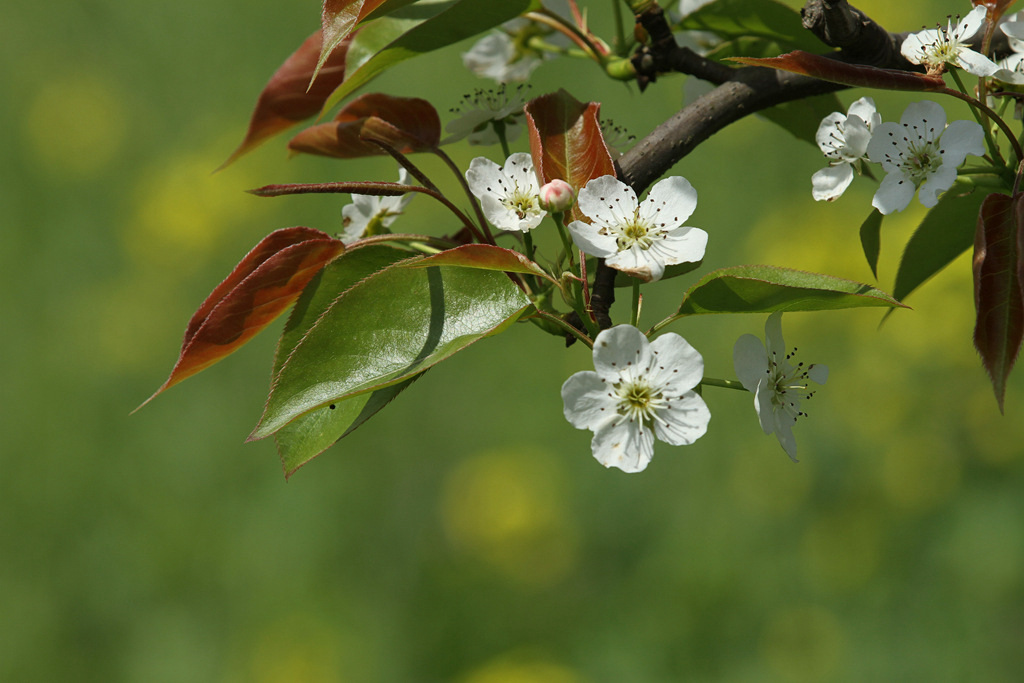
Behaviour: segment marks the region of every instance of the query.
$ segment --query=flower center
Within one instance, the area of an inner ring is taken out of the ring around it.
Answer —
[[[651,386],[642,379],[631,381],[625,381],[615,384],[614,388],[618,399],[617,412],[631,421],[636,421],[646,426],[650,426],[655,417],[656,411],[664,407],[666,403],[660,390]]]
[[[933,142],[924,141],[910,143],[906,154],[902,155],[903,169],[914,182],[919,184],[941,167],[943,162],[943,157]]]
[[[796,350],[795,348],[780,361],[775,353],[771,353],[769,368],[769,384],[772,388],[771,402],[774,409],[785,413],[794,421],[799,417],[807,415],[800,410],[800,401],[812,398],[817,391],[809,389],[809,372],[814,366],[805,366],[804,362],[799,362],[794,366],[789,362],[795,358]]]
[[[619,228],[619,235],[616,241],[619,251],[624,251],[636,246],[643,250],[649,249],[653,243],[650,226],[636,215],[634,215],[633,219]]]
[[[502,199],[502,204],[510,211],[515,213],[521,221],[529,216],[534,216],[540,213],[538,196],[522,192],[516,184],[515,188],[506,198]]]

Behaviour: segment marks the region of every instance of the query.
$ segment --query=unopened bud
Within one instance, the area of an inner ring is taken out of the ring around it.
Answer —
[[[575,202],[575,193],[571,185],[562,179],[554,179],[541,187],[539,193],[539,201],[540,207],[547,211],[555,213],[563,212],[570,208]]]

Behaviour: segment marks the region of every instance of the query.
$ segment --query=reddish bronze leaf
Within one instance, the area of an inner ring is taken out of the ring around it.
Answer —
[[[316,81],[309,85],[321,50],[321,31],[316,31],[278,69],[264,88],[257,101],[245,139],[220,168],[225,167],[272,136],[319,112],[329,96],[343,82],[349,41],[342,42],[331,52]]]
[[[325,233],[311,228],[295,227],[274,231],[249,252],[222,283],[216,287],[199,308],[188,324],[179,358],[168,379],[142,406],[170,387],[210,366],[241,347],[291,305],[314,276],[329,262],[344,251],[343,244]]]
[[[418,268],[434,266],[458,266],[489,270],[498,270],[511,273],[533,274],[557,284],[557,282],[538,265],[519,252],[512,250],[485,244],[470,244],[446,250],[430,256],[403,262],[402,267]]]
[[[615,175],[614,164],[603,138],[598,117],[600,105],[596,103],[585,104],[576,100],[563,89],[555,93],[542,96],[531,101],[525,107],[526,118],[529,129],[531,153],[539,181],[542,185],[555,179],[561,179],[569,183],[577,193],[592,179],[606,175]],[[583,219],[574,206],[573,215],[575,219]]]
[[[317,79],[331,51],[349,37],[357,24],[387,0],[324,0],[322,11],[322,25],[321,32],[324,38],[322,50],[311,74],[311,78]]]
[[[381,93],[370,93],[357,98],[342,109],[332,122],[313,126],[296,135],[289,143],[289,149],[298,152],[341,158],[355,158],[386,153],[378,146],[369,142],[367,138],[377,139],[406,154],[435,148],[439,143],[441,132],[439,115],[431,104],[423,99],[395,97]]]
[[[975,301],[977,315],[974,338],[975,345],[991,378],[999,408],[1003,410],[1006,380],[1017,358],[1024,335],[1024,265],[1021,227],[1024,223],[1024,193],[1011,196],[994,193],[987,196],[982,204],[977,225],[973,263]]]
[[[746,65],[768,67],[856,87],[866,87],[882,89],[910,91],[946,91],[947,87],[941,78],[931,78],[919,73],[850,64],[798,50],[772,58],[752,58],[742,57],[726,58]]]

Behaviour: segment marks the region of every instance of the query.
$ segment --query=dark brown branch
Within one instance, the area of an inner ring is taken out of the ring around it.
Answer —
[[[677,45],[661,9],[654,5],[636,17],[651,39],[634,59],[641,88],[656,78],[658,73],[673,71],[686,73],[719,85],[715,89],[699,98],[654,130],[617,161],[618,176],[639,194],[711,135],[746,116],[782,103],[841,90],[844,86],[790,73],[757,67],[732,68],[715,63]],[[903,58],[899,49],[906,34],[891,34],[844,0],[809,0],[802,11],[804,25],[827,44],[841,49],[830,56],[843,61],[904,70],[918,69]],[[605,273],[611,269],[600,262],[593,289],[595,315],[608,317],[602,302],[614,298],[611,282],[615,279]]]

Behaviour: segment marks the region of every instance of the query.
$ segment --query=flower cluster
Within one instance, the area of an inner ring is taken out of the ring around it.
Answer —
[[[882,123],[871,98],[861,98],[851,105],[846,115],[836,112],[825,118],[819,127],[816,138],[819,146],[830,162],[830,166],[812,175],[812,196],[817,200],[833,201],[843,194],[852,181],[854,172],[865,160],[880,164],[886,173],[871,203],[882,215],[904,210],[920,187],[919,200],[926,208],[935,206],[941,193],[949,189],[957,177],[957,169],[969,155],[984,155],[984,131],[977,122],[962,120],[946,125],[946,114],[941,106],[931,101],[916,102],[908,106],[898,123]]]

